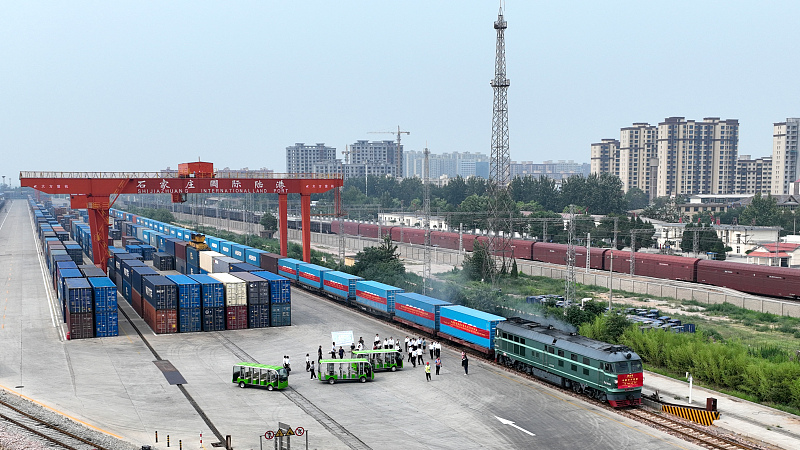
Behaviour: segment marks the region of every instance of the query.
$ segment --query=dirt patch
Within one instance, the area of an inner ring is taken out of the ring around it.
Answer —
[[[616,295],[612,298],[614,303],[623,303],[635,308],[658,309],[661,314],[668,315],[681,314],[679,315],[700,317],[712,321],[730,322],[729,317],[705,315],[703,312],[705,308],[698,306],[687,306],[661,299],[652,299],[642,300],[638,298],[622,297]],[[608,297],[608,293],[595,293],[595,300],[604,299],[607,303]],[[698,311],[688,311],[689,308],[700,310]]]

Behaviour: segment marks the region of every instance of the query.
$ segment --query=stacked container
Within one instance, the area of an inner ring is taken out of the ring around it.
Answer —
[[[196,332],[201,331],[202,327],[201,294],[201,284],[186,275],[167,275],[166,277],[177,285],[178,332]]]
[[[64,282],[64,299],[66,307],[65,313],[69,339],[77,339],[90,338],[94,337],[93,315],[92,304],[92,289],[89,281],[85,278],[67,278]]]
[[[395,297],[395,317],[418,325],[427,329],[428,333],[439,332],[440,307],[444,306],[448,306],[452,303],[415,293],[398,293]]]
[[[143,312],[142,317],[155,333],[160,334],[178,332],[177,307],[177,285],[164,276],[159,275],[143,277],[142,281],[143,293]]]
[[[264,271],[251,273],[268,281],[269,285],[269,292],[270,326],[274,327],[291,325],[291,296],[290,281],[286,278]]]
[[[201,292],[202,326],[202,331],[220,331],[225,329],[225,296],[224,285],[217,280],[207,275],[192,275],[188,277],[200,284]]]
[[[144,303],[143,280],[150,277],[156,276],[160,276],[157,271],[146,265],[142,266],[136,266],[130,267],[131,302],[134,309],[143,319],[144,317]]]
[[[485,348],[494,349],[494,343],[497,323],[506,319],[502,317],[469,308],[460,305],[440,306],[440,323],[439,332],[448,336],[481,346]]]
[[[95,336],[100,337],[118,336],[118,315],[117,292],[115,284],[107,277],[87,278],[92,288],[92,293],[94,314]]]
[[[230,266],[233,264],[237,264],[242,262],[234,258],[222,255],[223,256],[214,256],[212,263],[212,268],[211,273],[226,273],[230,272]]]
[[[269,287],[269,282],[263,278],[248,272],[232,272],[231,275],[242,280],[246,283],[247,289],[248,324],[249,328],[261,328],[269,326],[269,303],[270,298]]]
[[[214,258],[220,257],[224,257],[224,255],[215,251],[203,251],[199,253],[199,268],[207,273],[213,273],[213,262]]]
[[[209,276],[223,283],[225,290],[225,301],[226,329],[243,329],[247,328],[247,301],[246,282],[227,273],[214,273]]]
[[[162,271],[166,271],[175,270],[175,261],[174,256],[164,252],[158,252],[153,255],[153,267],[157,270]]]

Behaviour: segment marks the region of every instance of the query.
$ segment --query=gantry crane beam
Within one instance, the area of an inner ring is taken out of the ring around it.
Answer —
[[[303,261],[310,262],[310,194],[322,193],[343,186],[342,176],[318,176],[306,174],[281,174],[253,172],[213,172],[213,163],[197,162],[179,165],[179,173],[141,172],[20,172],[20,186],[29,187],[48,194],[70,194],[72,209],[88,209],[92,241],[93,262],[103,270],[107,270],[109,209],[114,204],[108,200],[114,195],[114,201],[120,194],[171,194],[174,202],[183,202],[188,194],[261,193],[279,194],[279,224],[281,255],[287,257],[288,243],[287,234],[288,194],[301,194],[301,206]]]

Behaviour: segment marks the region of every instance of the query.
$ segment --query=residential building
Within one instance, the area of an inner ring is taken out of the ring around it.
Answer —
[[[751,264],[785,267],[791,267],[793,268],[800,267],[800,244],[796,243],[772,242],[756,246],[753,251],[747,254],[747,262]]]
[[[732,251],[726,252],[730,256],[738,256],[743,257],[762,244],[776,243],[781,227],[748,226],[740,225],[713,225],[714,230],[725,246],[730,247]],[[654,238],[657,242],[657,246],[662,249],[670,249],[674,251],[680,251],[682,239],[693,240],[693,233],[684,233],[687,223],[653,223],[656,230]]]
[[[391,140],[377,141],[370,142],[366,140],[359,140],[349,146],[349,165],[357,166],[374,165],[383,167],[387,165],[391,168],[389,175],[399,178],[403,176],[403,146],[398,147],[397,143]],[[347,178],[347,170],[345,170],[345,178]],[[352,169],[357,172],[359,169]]]
[[[623,192],[627,193],[632,188],[636,187],[649,195],[651,199],[655,196],[655,190],[658,160],[657,155],[657,148],[658,128],[647,123],[635,123],[628,127],[622,128],[620,132],[619,149],[618,175],[623,185]]]
[[[752,194],[699,194],[689,197],[688,203],[679,204],[678,208],[682,215],[690,217],[697,213],[708,212],[713,215],[724,212],[731,208],[737,208],[749,204],[753,196]]]
[[[604,173],[608,173],[619,176],[619,152],[620,142],[615,139],[602,139],[600,143],[595,143],[591,144],[591,160],[590,167],[591,173],[599,174]]]
[[[733,192],[735,185],[736,163],[738,152],[738,119],[721,120],[717,117],[705,118],[701,121],[687,120],[683,117],[669,117],[659,124],[657,158],[658,156],[657,196],[669,196],[687,194],[724,194]]]
[[[476,162],[489,162],[489,156],[481,153],[461,152],[453,152],[449,153],[437,154],[429,153],[429,175],[431,179],[438,178],[445,176],[449,178],[454,178],[458,176],[465,178],[476,175],[475,170]],[[403,172],[405,177],[413,177],[424,178],[424,152],[411,150],[403,153]]]
[[[774,195],[789,194],[789,183],[797,180],[800,173],[798,166],[800,166],[800,158],[798,158],[798,131],[800,128],[800,118],[787,118],[785,122],[774,123],[773,127],[772,174],[771,193]]]
[[[538,178],[542,175],[558,180],[567,178],[573,175],[580,175],[587,176],[590,172],[591,165],[586,163],[577,163],[572,160],[561,160],[555,161],[550,160],[540,163],[535,163],[528,161],[519,162],[511,161],[511,174],[512,178],[530,176]]]
[[[327,161],[336,159],[336,149],[332,147],[328,147],[323,143],[318,143],[312,146],[301,143],[297,143],[293,146],[286,147],[286,167],[287,173],[298,174],[309,174],[313,173],[313,164],[319,162]]]
[[[748,155],[740,155],[736,163],[736,178],[734,190],[736,194],[754,194],[760,192],[765,195],[771,192],[772,178],[772,157],[765,157],[753,159]]]

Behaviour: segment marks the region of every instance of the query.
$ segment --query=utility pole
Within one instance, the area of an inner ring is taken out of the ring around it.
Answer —
[[[565,300],[568,305],[575,300],[575,249],[574,245],[575,233],[575,210],[574,205],[570,205],[569,209],[570,213],[570,217],[568,227],[568,238],[567,261],[567,276],[565,282]]]
[[[612,248],[611,252],[610,253],[610,259],[609,282],[609,310],[610,310],[612,306],[613,288],[613,269],[614,251],[617,250]]]
[[[636,253],[635,249],[636,243],[636,230],[631,230],[631,246],[630,269],[630,274],[631,276],[635,275],[635,261]]]
[[[619,217],[614,217],[614,229],[613,234],[612,249],[616,249],[617,247],[618,226],[618,223]]]
[[[586,255],[586,259],[585,272],[588,273],[590,269],[591,258],[590,253],[591,255],[591,234],[589,231],[587,234],[587,239],[586,248],[587,250]]]
[[[700,244],[699,239],[699,234],[700,230],[699,228],[695,228],[692,230],[694,235],[693,246],[693,252],[696,258],[698,256],[699,252],[699,246]]]

